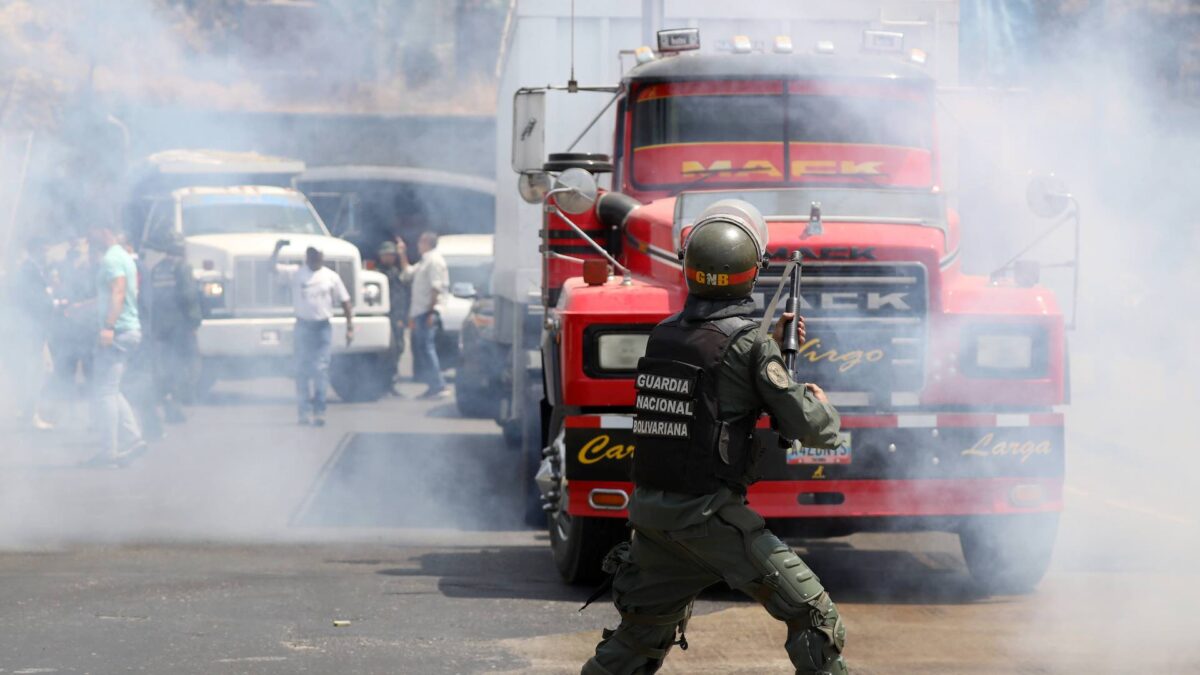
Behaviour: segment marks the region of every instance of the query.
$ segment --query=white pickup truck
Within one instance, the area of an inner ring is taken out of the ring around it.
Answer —
[[[269,260],[277,240],[288,240],[279,257],[281,263],[303,263],[306,248],[312,246],[324,252],[326,265],[339,274],[351,295],[355,318],[355,339],[348,348],[345,344],[345,318],[339,314],[333,321],[334,358],[331,367],[331,384],[340,398],[347,401],[375,400],[390,389],[393,370],[385,365],[391,338],[388,316],[388,282],[384,275],[364,268],[357,248],[350,242],[331,236],[314,208],[303,194],[291,188],[267,186],[182,187],[152,199],[141,237],[142,243],[160,240],[171,232],[181,232],[186,240],[186,255],[195,272],[204,312],[197,339],[203,364],[200,388],[210,386],[216,379],[292,373],[293,311],[289,285],[279,277]],[[150,269],[163,255],[144,247],[145,265]]]

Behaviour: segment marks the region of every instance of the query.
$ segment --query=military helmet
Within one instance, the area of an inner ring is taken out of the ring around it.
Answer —
[[[687,286],[690,294],[707,299],[730,299],[748,296],[754,287],[759,271],[765,259],[768,234],[766,222],[755,206],[742,200],[727,199],[714,202],[700,214],[683,244],[682,258]]]

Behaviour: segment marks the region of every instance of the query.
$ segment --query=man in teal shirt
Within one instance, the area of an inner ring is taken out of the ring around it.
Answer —
[[[113,229],[107,226],[97,226],[90,230],[88,238],[93,251],[100,252],[97,281],[97,306],[99,314],[99,326],[94,371],[94,382],[97,401],[98,426],[101,433],[101,451],[87,464],[97,466],[124,466],[146,450],[137,419],[121,391],[121,384],[130,356],[136,352],[142,338],[137,306],[139,280],[136,264],[128,252],[121,246]]]

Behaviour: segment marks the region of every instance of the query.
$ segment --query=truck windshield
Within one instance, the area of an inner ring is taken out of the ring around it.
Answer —
[[[933,112],[930,91],[919,84],[793,81],[721,82],[669,82],[645,86],[634,91],[632,138],[633,157],[632,176],[638,187],[678,188],[705,176],[705,184],[724,183],[754,184],[795,182],[924,187],[932,185]]]
[[[305,203],[293,200],[214,200],[206,199],[189,203],[185,201],[183,211],[183,231],[186,236],[246,233],[267,233],[323,235],[327,233]]]

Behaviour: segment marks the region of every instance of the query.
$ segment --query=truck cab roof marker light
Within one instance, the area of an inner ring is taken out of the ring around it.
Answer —
[[[732,52],[736,54],[747,54],[752,52],[753,44],[749,37],[745,35],[737,35],[733,37],[732,44]]]
[[[909,61],[918,65],[925,65],[928,57],[926,52],[924,50],[917,48],[912,48],[909,53]]]
[[[656,33],[659,54],[671,54],[700,49],[700,41],[699,28],[675,28],[661,30]]]
[[[773,49],[775,53],[786,54],[790,54],[794,52],[794,47],[793,42],[790,36],[782,35],[774,37]]]
[[[834,53],[835,49],[834,43],[829,40],[821,40],[816,43],[814,51],[819,54],[830,54]]]
[[[641,65],[654,61],[656,57],[653,51],[647,46],[644,45],[637,48],[634,52],[634,56],[637,63]]]

